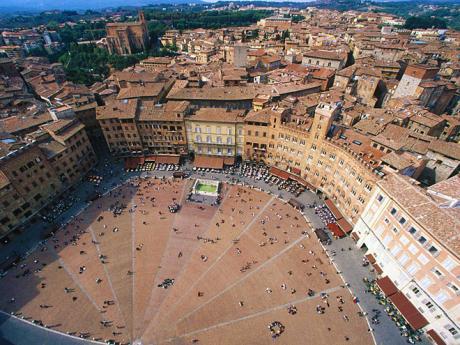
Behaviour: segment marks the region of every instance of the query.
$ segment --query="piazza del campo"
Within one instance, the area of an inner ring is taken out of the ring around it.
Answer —
[[[337,2],[322,0],[309,3],[258,2],[202,2],[118,7],[53,10],[20,15],[0,14],[0,344],[265,345],[336,345],[460,344],[460,46],[459,5],[416,2],[412,5],[347,0]]]

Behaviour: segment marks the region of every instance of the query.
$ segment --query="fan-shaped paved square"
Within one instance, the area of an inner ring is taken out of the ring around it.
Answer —
[[[36,249],[22,265],[12,270],[0,282],[1,310],[14,312],[59,331],[102,341],[112,340],[123,343],[162,344],[270,344],[274,341],[280,344],[372,344],[365,319],[358,316],[359,309],[318,242],[304,217],[289,204],[261,191],[236,185],[222,184],[220,189],[221,201],[218,206],[187,201],[187,195],[193,186],[194,180],[154,179],[136,179],[97,200],[69,224]],[[169,206],[176,203],[181,206],[177,213],[170,212]]]

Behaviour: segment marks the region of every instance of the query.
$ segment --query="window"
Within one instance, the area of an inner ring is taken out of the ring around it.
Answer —
[[[403,234],[400,238],[400,242],[404,245],[407,245],[409,243],[409,239],[405,236]]]
[[[427,239],[425,237],[421,236],[420,237],[418,240],[421,244],[425,244],[427,241]]]
[[[416,287],[415,286],[412,290],[414,294],[417,294],[415,295],[419,294],[420,290]]]
[[[451,283],[448,283],[447,286],[454,292],[458,295],[460,293],[460,289],[455,285]]]
[[[440,305],[444,304],[449,298],[449,297],[445,292],[441,291],[434,297],[434,300]]]
[[[424,289],[430,288],[429,287],[432,283],[431,279],[427,277],[426,277],[420,281],[420,286]]]
[[[392,248],[391,251],[390,251],[393,256],[397,256],[400,251],[401,251],[401,247],[400,246],[396,246]]]
[[[417,264],[414,263],[408,267],[407,271],[409,275],[415,275],[416,273],[420,268]]]
[[[403,254],[399,259],[398,257],[398,262],[402,265],[400,266],[404,266],[407,262],[409,259],[408,255],[407,254]]]
[[[406,223],[406,219],[403,217],[402,216],[399,220],[399,222],[402,226],[403,225]]]
[[[452,327],[447,330],[453,335],[457,335],[458,333],[458,331],[453,327]]]
[[[434,307],[434,306],[429,300],[428,302],[424,304],[430,309]]]
[[[392,214],[390,215],[395,215],[397,212],[398,211],[394,208],[392,208],[390,212]]]
[[[414,244],[411,244],[408,248],[408,249],[414,256],[417,252],[418,254],[419,249],[418,251],[417,245],[416,247]]]
[[[436,268],[433,268],[432,271],[436,276],[441,277],[443,276],[442,272]]]
[[[417,233],[417,231],[414,227],[410,227],[408,231],[409,231],[409,233],[413,235]]]
[[[437,248],[433,246],[432,246],[427,250],[433,255],[437,255],[439,253]]]
[[[383,196],[379,194],[377,197],[377,201],[380,202],[382,202],[384,198],[383,197]]]
[[[452,259],[448,258],[447,258],[443,261],[442,266],[448,271],[450,271],[456,267],[456,265],[455,263]]]

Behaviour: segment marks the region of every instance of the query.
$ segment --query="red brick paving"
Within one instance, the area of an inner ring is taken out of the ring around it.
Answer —
[[[365,320],[357,316],[358,309],[348,291],[341,286],[342,282],[315,239],[304,236],[301,232],[309,229],[305,219],[290,206],[262,192],[237,186],[224,186],[224,199],[219,207],[184,202],[183,198],[191,187],[191,181],[179,181],[150,179],[137,181],[124,186],[97,201],[55,237],[56,243],[49,239],[44,251],[37,250],[25,260],[26,267],[13,269],[0,282],[0,308],[8,312],[20,312],[64,332],[90,332],[90,337],[128,342],[140,339],[146,344],[189,344],[196,338],[200,344],[266,344],[272,342],[267,325],[277,319],[286,326],[286,331],[275,341],[280,344],[372,344]],[[317,294],[312,298],[305,295],[308,288],[318,291],[329,291],[329,308]],[[117,218],[108,210],[118,200],[128,206]],[[169,213],[168,206],[175,200],[180,202],[183,208],[176,214]],[[166,290],[156,286],[166,278],[176,279],[174,285]],[[292,303],[299,309],[297,315],[289,315],[285,307]],[[344,297],[343,312],[338,311],[337,294]],[[318,315],[315,310],[317,304],[327,307],[325,314]],[[111,320],[111,327],[102,327],[100,320]],[[197,240],[197,236],[213,239],[216,243]],[[29,268],[32,274],[15,278]],[[100,253],[108,257],[104,265],[99,258]],[[244,272],[239,271],[248,262],[251,267]],[[105,300],[113,300],[115,305],[105,306]],[[34,272],[43,263],[48,263],[40,272]],[[75,289],[72,293],[64,292],[65,287]],[[52,305],[49,309],[40,308],[40,304]],[[81,266],[87,267],[83,273],[78,273]],[[73,245],[71,241],[76,234],[78,238]],[[202,254],[207,257],[206,263],[201,259]],[[15,303],[8,302],[14,296]],[[101,214],[104,219],[96,221]],[[40,288],[43,281],[47,287]],[[266,288],[273,289],[269,295]],[[347,314],[349,321],[342,319]]]

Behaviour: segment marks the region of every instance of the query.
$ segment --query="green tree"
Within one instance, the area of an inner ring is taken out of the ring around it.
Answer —
[[[447,28],[447,24],[446,21],[440,18],[435,17],[421,16],[412,16],[408,18],[407,18],[406,22],[404,26],[405,28],[410,29],[423,29],[432,28],[443,29]]]

